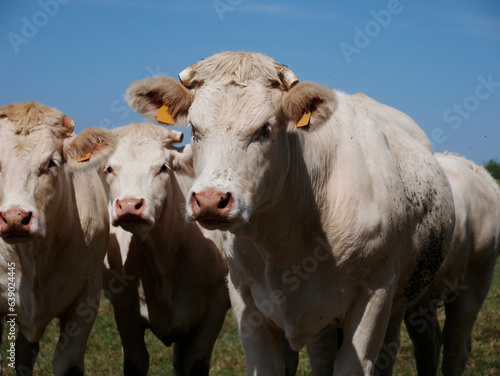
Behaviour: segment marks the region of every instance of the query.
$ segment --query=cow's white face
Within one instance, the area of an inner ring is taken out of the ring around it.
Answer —
[[[27,243],[34,239],[46,236],[49,231],[49,223],[54,223],[53,230],[65,221],[65,216],[74,216],[71,206],[74,201],[74,192],[71,183],[71,172],[97,168],[113,150],[115,145],[115,138],[109,131],[97,128],[86,129],[78,136],[71,135],[74,125],[73,121],[57,110],[37,103],[32,102],[11,104],[0,108],[0,238],[9,243]]]
[[[203,86],[199,89],[189,111],[189,119],[192,129],[191,143],[193,148],[195,181],[190,192],[186,210],[188,219],[197,220],[207,228],[229,229],[236,224],[248,221],[254,212],[258,211],[274,200],[281,190],[289,165],[288,143],[285,127],[278,118],[277,101],[281,94],[280,90],[265,87],[261,84],[256,83],[245,87],[233,85],[218,87]]]
[[[62,153],[63,149],[63,141],[55,138],[49,130],[41,130],[25,136],[16,134],[2,129],[0,125],[0,223],[0,235],[5,241],[10,242],[28,241],[34,238],[45,236],[47,218],[52,215],[51,210],[56,206],[54,202],[61,193],[61,188],[59,182],[60,175],[64,174]]]
[[[180,74],[182,84],[169,77],[159,76],[146,79],[133,83],[127,90],[126,97],[132,107],[151,120],[156,120],[158,108],[163,105],[167,106],[172,117],[180,124],[189,124],[192,128],[192,143],[194,160],[195,180],[187,201],[187,215],[190,220],[196,220],[209,229],[234,229],[237,225],[251,220],[252,216],[267,209],[280,196],[290,165],[290,148],[298,147],[294,139],[326,123],[335,109],[335,96],[331,90],[312,83],[299,83],[291,70],[260,54],[237,52],[228,52],[215,55],[189,67]],[[306,112],[309,116],[305,127],[297,130],[296,126]]]
[[[171,183],[173,170],[177,168],[176,159],[180,153],[170,148],[173,142],[179,142],[181,133],[148,124],[132,124],[115,130],[119,138],[119,142],[114,154],[109,159],[104,171],[109,188],[109,208],[111,219],[111,223],[135,234],[147,233],[157,223],[162,219],[164,208],[171,193]],[[138,134],[142,127],[142,133],[149,128],[153,131],[150,135]]]

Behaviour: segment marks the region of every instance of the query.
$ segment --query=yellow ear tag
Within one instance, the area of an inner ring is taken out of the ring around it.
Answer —
[[[298,122],[297,124],[297,128],[308,126],[310,121],[311,116],[311,112],[308,110],[306,110],[301,118]]]
[[[93,153],[89,152],[83,157],[79,157],[75,160],[78,162],[84,162],[89,160],[91,156],[91,154]]]
[[[168,111],[169,107],[168,106],[164,104],[157,111],[157,120],[160,122],[172,125],[176,122],[175,121]]]

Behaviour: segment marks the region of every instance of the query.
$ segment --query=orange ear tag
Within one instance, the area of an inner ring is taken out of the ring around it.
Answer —
[[[172,125],[176,122],[175,121],[168,111],[169,107],[168,106],[164,104],[157,110],[157,120],[162,123],[166,123],[167,124]]]
[[[311,112],[308,110],[306,110],[301,118],[298,122],[297,124],[297,128],[308,126],[310,121],[311,116]]]
[[[78,162],[84,162],[90,160],[91,154],[93,153],[89,152],[83,157],[79,157],[75,160]]]

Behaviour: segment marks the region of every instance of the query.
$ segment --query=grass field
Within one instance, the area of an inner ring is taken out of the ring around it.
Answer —
[[[486,301],[480,313],[473,332],[472,352],[470,357],[465,375],[470,376],[476,376],[480,375],[489,376],[500,375],[500,262],[497,262],[493,284]],[[110,303],[103,298],[97,319],[88,343],[85,361],[87,375],[120,375],[122,370],[120,341]],[[228,312],[224,326],[217,341],[212,358],[211,375],[245,375],[245,361],[231,312]],[[173,374],[171,364],[172,348],[167,348],[149,332],[147,332],[147,342],[150,355],[150,375],[169,375]],[[41,350],[35,368],[35,375],[52,375],[52,354],[58,334],[58,323],[54,320],[48,329],[45,337],[40,346]],[[414,363],[411,344],[405,331],[403,329],[403,339],[394,374],[404,376],[416,375]],[[310,375],[310,370],[304,349],[301,353],[298,375]],[[10,376],[15,374],[3,360],[4,375]],[[4,334],[1,351],[3,359],[6,359],[6,335]],[[442,313],[440,319],[445,318]]]

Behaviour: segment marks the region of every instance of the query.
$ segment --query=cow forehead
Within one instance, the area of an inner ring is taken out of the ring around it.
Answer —
[[[226,129],[236,127],[240,130],[245,129],[253,131],[255,127],[259,127],[266,122],[272,121],[278,108],[277,104],[281,93],[279,90],[268,87],[258,82],[251,82],[244,86],[234,84],[230,84],[221,86],[211,85],[205,85],[198,90],[195,97],[189,113],[189,117],[192,123],[196,126],[218,127]]]
[[[133,135],[120,138],[116,149],[110,160],[111,164],[133,164],[148,165],[152,166],[164,163],[166,154],[168,150],[162,140],[150,139],[137,139]]]
[[[63,140],[54,136],[53,132],[49,129],[43,128],[38,129],[27,134],[17,134],[11,129],[0,128],[0,139],[2,140],[0,144],[0,157],[4,163],[11,160],[17,163],[21,161],[30,164],[38,164],[42,158],[46,158],[55,153],[62,154],[63,144]]]
[[[50,129],[55,137],[64,137],[67,131],[63,124],[63,114],[58,110],[35,102],[23,103],[15,103],[0,107],[0,130],[6,129],[18,134],[26,135],[44,129]]]
[[[278,80],[277,66],[279,65],[271,58],[265,55],[258,53],[238,52],[226,51],[228,52],[219,53],[200,61],[196,65],[194,80],[201,81],[208,83],[214,82],[222,84],[235,83],[245,85],[251,82],[259,81],[266,84]]]

